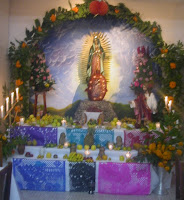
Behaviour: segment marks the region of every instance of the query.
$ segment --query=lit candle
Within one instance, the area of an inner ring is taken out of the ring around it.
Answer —
[[[18,103],[19,100],[19,88],[16,88],[16,97]]]
[[[69,146],[68,142],[65,142],[64,144],[64,148],[68,148],[68,144]]]
[[[14,101],[14,92],[12,92],[11,95],[11,105],[13,105]]]
[[[109,150],[112,150],[113,149],[113,145],[111,144],[108,145]]]
[[[63,120],[60,122],[62,122],[62,126],[65,126],[66,125],[66,121],[63,117]]]
[[[1,118],[5,117],[4,116],[4,106],[2,104],[1,109]]]
[[[156,130],[160,130],[160,122],[157,122],[156,125]]]
[[[25,118],[23,117],[21,117],[20,120],[20,125],[24,125]]]
[[[171,112],[172,100],[170,100],[168,104],[169,112]]]
[[[89,150],[85,150],[85,152],[84,152],[86,156],[86,157],[90,155],[90,151]]]
[[[167,109],[168,101],[168,96],[165,96],[165,106]]]
[[[121,127],[121,122],[118,120],[116,124],[117,125],[117,129],[120,129]]]
[[[8,112],[9,108],[9,97],[7,97],[6,100],[6,112]]]
[[[128,159],[131,158],[131,153],[128,151],[126,154],[126,158]]]

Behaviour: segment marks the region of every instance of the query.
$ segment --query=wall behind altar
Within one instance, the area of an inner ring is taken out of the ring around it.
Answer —
[[[7,56],[9,40],[8,40],[9,18],[9,1],[7,0],[0,0],[0,105],[4,104],[3,103],[2,87],[4,84],[6,80],[8,84],[8,61]]]

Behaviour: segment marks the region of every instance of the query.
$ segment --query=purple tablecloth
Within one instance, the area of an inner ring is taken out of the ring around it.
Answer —
[[[150,164],[127,163],[115,163],[109,162],[105,163],[101,162],[99,165],[98,187],[98,192],[101,193],[111,194],[132,195],[145,195],[150,194],[151,183],[151,179]]]
[[[17,126],[19,127],[15,127],[10,130],[10,134],[11,138],[14,137],[21,135],[23,135],[21,136],[27,135],[31,141],[34,139],[37,141],[37,145],[40,146],[42,146],[46,144],[51,143],[56,144],[57,142],[57,128],[48,127],[44,127],[26,126]]]

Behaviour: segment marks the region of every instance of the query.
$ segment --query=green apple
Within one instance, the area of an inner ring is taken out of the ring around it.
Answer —
[[[59,122],[57,122],[57,127],[60,127],[61,125],[61,123]]]
[[[30,119],[34,118],[34,115],[32,113],[29,117]]]
[[[91,150],[94,150],[92,151],[96,150],[96,145],[92,145],[91,148]]]
[[[83,146],[81,145],[77,145],[77,149],[80,150],[82,150]]]
[[[130,151],[131,151],[131,147],[127,147],[127,150]]]
[[[89,145],[85,145],[84,148],[85,150],[89,150],[90,146],[89,148]]]
[[[115,118],[114,117],[113,122],[115,122],[115,125],[117,123],[118,119],[119,118]]]
[[[37,142],[34,138],[32,142],[33,146],[36,146],[37,144]]]
[[[126,151],[127,151],[127,147],[123,147],[123,150]]]
[[[119,158],[120,161],[124,161],[124,156],[122,154]]]
[[[52,153],[48,152],[47,151],[46,158],[51,158],[51,154]]]
[[[54,123],[56,122],[52,123],[52,127],[56,127],[56,123]]]

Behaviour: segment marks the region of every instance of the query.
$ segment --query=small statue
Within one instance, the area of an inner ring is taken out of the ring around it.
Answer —
[[[105,154],[105,148],[104,147],[100,147],[99,150],[99,152],[98,157],[102,159],[103,159],[103,157]]]
[[[123,143],[122,141],[122,137],[121,136],[117,136],[116,139],[116,147],[122,147]]]
[[[66,140],[66,138],[65,140],[66,136],[64,132],[60,134],[59,144],[64,145],[64,144]]]
[[[72,152],[76,152],[77,147],[76,144],[71,144],[70,149],[70,154]]]

